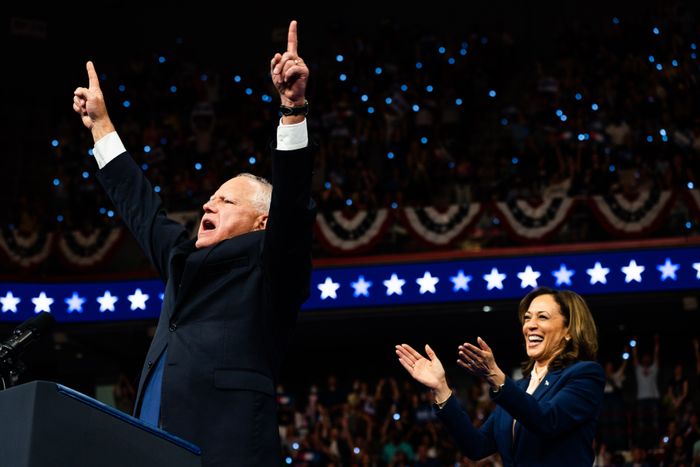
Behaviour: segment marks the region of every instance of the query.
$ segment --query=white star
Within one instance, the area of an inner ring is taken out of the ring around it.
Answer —
[[[35,306],[35,313],[46,312],[50,312],[50,306],[54,303],[54,299],[46,296],[45,292],[41,291],[39,296],[31,299]]]
[[[366,281],[363,275],[360,275],[356,282],[351,282],[351,286],[354,290],[353,296],[356,297],[362,296],[369,297],[369,289],[372,285],[372,281]]]
[[[0,302],[2,305],[2,313],[9,311],[14,312],[12,313],[17,313],[17,304],[21,302],[21,299],[17,297],[14,297],[11,291],[8,291],[5,297],[0,297]]]
[[[472,280],[472,275],[464,275],[464,270],[459,270],[456,276],[449,277],[454,284],[453,288],[453,292],[458,292],[456,291],[463,290],[468,291],[469,289],[468,283]]]
[[[516,274],[521,281],[521,288],[525,288],[530,287],[536,288],[538,285],[537,280],[542,274],[538,271],[534,271],[529,264],[527,265],[524,271]]]
[[[645,268],[645,267],[641,265],[637,265],[636,260],[631,260],[628,266],[622,267],[621,270],[625,275],[625,282],[628,283],[635,281],[641,283],[642,281],[641,275]]]
[[[388,297],[393,294],[402,295],[402,287],[405,283],[405,280],[398,278],[396,274],[392,274],[390,279],[383,281],[383,283],[387,290],[386,293]]]
[[[438,277],[431,276],[430,271],[426,271],[423,277],[416,279],[416,283],[421,286],[419,291],[421,295],[427,292],[434,293],[436,292],[436,285],[439,281]]]
[[[340,285],[341,284],[333,282],[330,277],[326,277],[325,282],[317,285],[317,287],[321,292],[321,299],[324,300],[327,298],[337,299],[337,296],[336,292]]]
[[[137,288],[134,293],[134,294],[127,297],[131,304],[131,310],[139,309],[144,310],[146,309],[146,302],[149,298],[149,295],[143,294],[140,288]]]
[[[483,279],[487,282],[487,290],[491,290],[494,288],[503,289],[502,281],[507,277],[506,274],[498,272],[497,268],[492,268],[490,274],[483,275]]]
[[[556,271],[552,271],[552,275],[556,278],[556,286],[560,286],[564,284],[571,286],[572,285],[571,278],[575,273],[575,271],[571,269],[567,269],[566,264],[560,264],[560,269]]]
[[[693,268],[696,269],[697,273],[696,279],[700,279],[700,262],[697,263],[693,263]],[[1,298],[0,301],[2,300]],[[4,312],[4,307],[3,310]]]
[[[610,272],[609,268],[603,268],[600,262],[596,262],[593,268],[590,268],[586,270],[590,277],[590,284],[593,285],[599,282],[599,283],[606,284],[607,282],[606,275]]]
[[[670,258],[666,258],[665,264],[657,266],[657,270],[661,272],[661,280],[664,281],[668,278],[675,280],[677,279],[676,275],[676,271],[681,267],[677,264],[672,264]]]
[[[86,300],[78,295],[75,291],[70,298],[64,298],[64,302],[68,305],[67,313],[71,313],[76,310],[79,314],[83,312],[82,306]]]
[[[109,290],[106,290],[103,296],[96,299],[100,305],[99,311],[102,312],[108,311],[112,312],[116,311],[114,305],[118,300],[118,296],[112,296]]]

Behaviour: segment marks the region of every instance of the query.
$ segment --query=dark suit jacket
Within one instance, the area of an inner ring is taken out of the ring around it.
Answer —
[[[158,197],[138,166],[127,153],[121,154],[99,171],[98,177],[126,223],[166,283],[162,310],[140,379],[136,407],[138,414],[146,381],[158,358],[167,346],[161,397],[162,428],[195,443],[203,448],[203,466],[280,466],[280,446],[276,416],[275,375],[289,330],[294,324],[300,307],[308,296],[311,266],[311,238],[316,209],[310,196],[312,162],[311,147],[293,151],[273,151],[273,191],[267,229],[240,235],[208,248],[196,249],[182,225],[167,218]]]
[[[506,466],[592,466],[594,458],[592,444],[603,395],[605,380],[603,368],[596,362],[578,362],[562,370],[553,371],[546,376],[532,395],[526,394],[529,379],[514,381],[507,377],[504,387],[492,398],[497,405],[495,410],[479,429],[475,428],[467,414],[454,397],[450,397],[446,405],[437,414],[464,454],[472,459],[479,459],[498,452]],[[513,417],[517,420],[513,437]]]

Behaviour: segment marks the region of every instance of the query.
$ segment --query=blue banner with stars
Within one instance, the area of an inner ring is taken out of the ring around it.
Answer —
[[[313,272],[311,296],[304,306],[303,310],[324,310],[435,304],[450,302],[519,299],[536,286],[572,289],[583,295],[596,294],[651,292],[698,289],[700,285],[700,246],[633,249],[542,255],[465,258],[450,260],[421,260],[383,264],[316,267]],[[156,319],[161,308],[163,297],[163,283],[159,280],[65,283],[0,283],[0,322],[22,321],[41,312],[51,312],[59,322],[70,322]]]

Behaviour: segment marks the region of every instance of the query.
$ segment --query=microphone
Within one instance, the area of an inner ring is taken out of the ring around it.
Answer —
[[[55,323],[55,318],[49,313],[43,312],[31,318],[22,323],[15,329],[10,337],[0,343],[0,367],[4,364],[12,364],[13,360],[24,352],[28,346],[51,328]]]

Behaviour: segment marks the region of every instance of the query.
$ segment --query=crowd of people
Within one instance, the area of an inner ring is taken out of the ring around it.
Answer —
[[[700,119],[691,111],[698,106],[697,21],[681,3],[672,3],[649,16],[600,17],[590,23],[572,21],[552,34],[554,40],[537,40],[506,30],[475,31],[431,30],[389,21],[373,32],[345,30],[325,39],[321,54],[308,57],[315,74],[309,90],[311,135],[320,145],[315,167],[314,194],[321,211],[413,206],[444,206],[448,204],[523,199],[534,202],[555,195],[582,196],[620,192],[631,198],[646,189],[683,190],[696,187],[700,160]],[[258,67],[199,62],[185,39],[173,37],[169,49],[134,51],[129,64],[100,63],[106,96],[113,102],[124,140],[171,210],[198,210],[219,179],[243,171],[267,176],[271,165],[266,153],[277,108],[271,101],[272,89]],[[23,209],[4,214],[3,222],[15,225],[48,224],[43,227],[82,228],[113,222],[110,205],[95,184],[88,153],[93,142],[78,133],[67,112],[57,118],[45,152],[55,154],[54,163],[41,167],[15,200]],[[698,230],[697,222],[681,208],[661,229],[660,235],[687,235]],[[576,217],[578,241],[606,239],[587,211]]]

